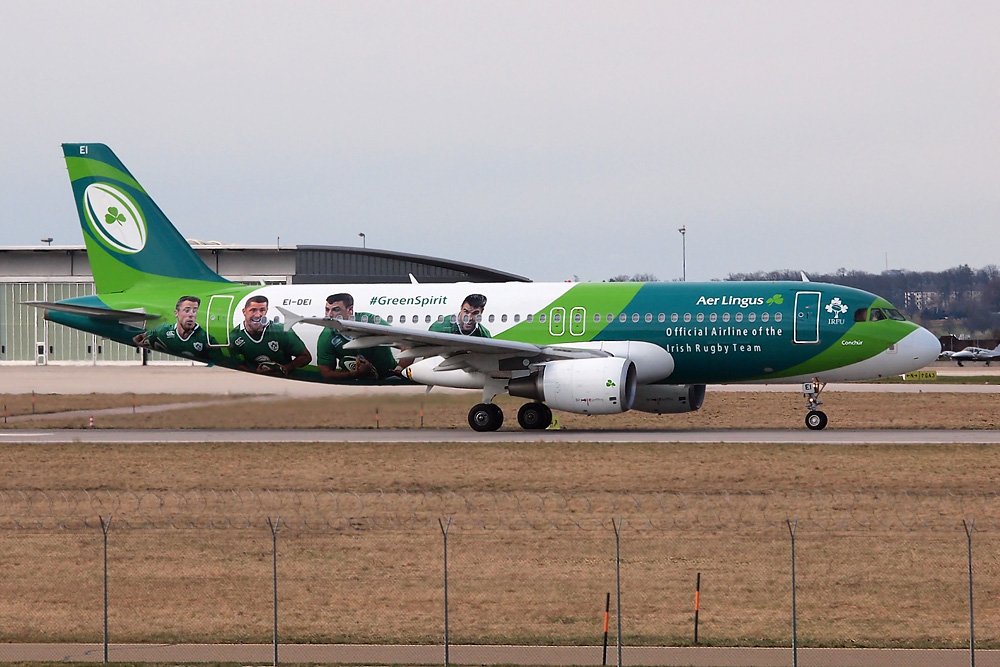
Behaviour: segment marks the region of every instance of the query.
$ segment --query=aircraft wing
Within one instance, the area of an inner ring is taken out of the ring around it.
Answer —
[[[87,317],[115,321],[124,324],[134,324],[141,326],[147,321],[161,318],[160,314],[146,313],[144,309],[136,310],[119,310],[78,305],[55,302],[35,301],[26,301],[21,304],[34,307]]]
[[[596,349],[592,349],[542,345],[498,339],[476,337],[349,320],[308,317],[301,317],[283,308],[277,308],[286,317],[286,326],[290,328],[300,322],[333,329],[348,335],[352,340],[344,345],[345,349],[358,349],[386,345],[403,349],[400,359],[410,359],[439,356],[444,357],[444,362],[437,368],[441,370],[460,369],[488,372],[497,370],[497,360],[514,358],[529,359],[535,364],[553,360],[610,357],[611,353]]]

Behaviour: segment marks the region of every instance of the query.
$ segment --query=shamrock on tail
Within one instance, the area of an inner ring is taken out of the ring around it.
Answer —
[[[781,305],[783,302],[783,298],[781,294],[775,294],[765,302],[769,305]]]
[[[124,215],[119,213],[118,208],[113,206],[109,207],[108,211],[105,217],[106,224],[111,225],[109,224],[117,223],[120,225],[127,220]]]

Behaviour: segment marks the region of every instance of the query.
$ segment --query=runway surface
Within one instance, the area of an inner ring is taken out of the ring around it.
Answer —
[[[351,385],[335,385],[285,380],[196,364],[171,363],[162,365],[143,366],[134,364],[92,366],[66,365],[35,366],[29,365],[0,365],[3,393],[80,394],[94,393],[179,394],[260,395],[295,397],[320,397],[350,394],[407,393],[423,393],[422,386],[378,387]],[[826,392],[981,392],[1000,393],[1000,386],[977,384],[958,385],[838,383],[828,385]],[[708,392],[733,391],[756,391],[801,392],[801,384],[709,385]],[[929,367],[941,375],[982,377],[1000,375],[1000,366],[979,366],[974,368],[943,365]],[[476,391],[435,388],[434,393],[457,392],[475,396]]]
[[[672,665],[730,667],[782,667],[792,663],[792,648],[656,647],[622,647],[622,665]],[[444,645],[337,645],[294,644],[279,646],[278,660],[285,663],[442,664],[444,656]],[[112,644],[108,652],[109,662],[145,662],[166,663],[229,662],[237,664],[271,664],[274,658],[273,645],[261,644],[224,645],[196,644],[177,645],[161,644]],[[811,648],[798,650],[799,658],[813,667],[959,667],[970,664],[969,651],[963,649],[857,649]],[[566,646],[452,645],[449,651],[452,664],[491,665],[601,665],[602,646]],[[6,644],[0,646],[0,662],[102,662],[103,644]],[[1000,650],[977,650],[975,656],[982,667],[997,667],[1000,663]],[[613,643],[607,650],[607,664],[617,664],[616,648]]]
[[[448,429],[229,430],[45,429],[18,429],[0,430],[0,443],[64,444],[69,443],[123,443],[142,444],[247,442],[252,443],[285,443],[306,442],[345,443],[349,442],[376,443],[448,442],[482,444],[501,443],[593,442],[598,443],[663,443],[843,444],[1000,444],[1000,431],[980,430],[840,430],[832,428],[821,431],[802,430],[747,430],[649,431],[589,430],[501,431],[489,433],[478,433],[470,430]]]

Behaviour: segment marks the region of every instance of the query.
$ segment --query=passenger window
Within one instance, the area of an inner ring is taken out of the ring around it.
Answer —
[[[425,316],[425,323],[430,324],[432,320],[432,318],[429,314]]]
[[[490,314],[488,320],[491,324],[492,323],[495,321],[495,316],[494,314]]]
[[[747,320],[751,323],[755,322],[756,318],[756,313],[754,312],[749,312],[747,316]]]
[[[764,311],[761,315],[761,321],[765,323],[769,321],[769,313]]]
[[[743,316],[742,312],[737,312],[734,317],[735,321],[738,322],[742,322],[743,318]]]
[[[725,323],[729,322],[731,317],[730,313],[726,312],[722,314],[722,321]]]
[[[444,321],[444,317],[443,315],[439,315],[437,318],[437,322],[439,323],[443,323]]]
[[[664,323],[665,321],[665,314],[663,313],[659,313],[657,319],[658,323]]]
[[[539,315],[538,319],[539,323],[545,323],[546,319],[546,316],[543,312],[543,314],[539,314]],[[559,318],[557,314],[554,318],[557,322]]]
[[[646,323],[648,323],[652,322],[652,315],[651,313],[647,313],[644,318]]]
[[[704,313],[698,313],[696,316],[696,321],[700,323],[704,321],[705,315],[704,317]]]
[[[782,320],[782,316],[781,312],[776,312],[774,315],[774,321],[779,324]]]
[[[520,316],[519,314],[515,314],[513,317],[513,321],[517,324],[520,320]]]
[[[601,316],[599,313],[595,313],[594,317],[594,321],[595,323],[599,323],[601,320]]]
[[[374,322],[377,324],[381,322],[381,317],[378,315],[374,315]]]
[[[391,324],[393,321],[393,317],[392,315],[388,315],[386,319],[387,323]]]
[[[608,313],[607,318],[607,322],[609,323],[613,322],[614,318],[613,314],[612,313]]]
[[[627,321],[627,316],[625,313],[621,313],[619,317],[619,321],[623,323]]]
[[[687,323],[691,322],[692,316],[690,313],[685,313],[683,316],[683,320],[686,324]]]
[[[525,321],[530,323],[531,322],[533,321],[533,314],[530,314],[530,313],[526,315]]]
[[[635,323],[639,322],[640,316],[637,312],[632,315],[632,322]]]
[[[713,312],[709,314],[709,318],[710,322],[714,322],[713,323],[717,321],[717,313]]]
[[[399,322],[402,323],[406,323],[407,319],[408,318],[404,315],[401,315],[399,318]]]
[[[678,314],[676,313],[672,313],[670,317],[671,322],[673,323],[677,323],[679,318]]]
[[[502,314],[501,317],[501,321],[502,323],[506,323],[507,321],[507,314]]]

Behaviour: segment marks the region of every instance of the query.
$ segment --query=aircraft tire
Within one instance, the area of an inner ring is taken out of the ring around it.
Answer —
[[[810,411],[810,412],[806,415],[805,422],[807,427],[811,430],[822,430],[828,425],[828,418],[826,414],[819,410]]]
[[[470,410],[468,418],[469,423],[473,430],[480,432],[488,432],[498,430],[502,425],[504,418],[502,410],[494,404],[487,404],[481,403],[476,405]]]
[[[520,426],[526,430],[542,430],[548,427],[552,422],[552,413],[550,408],[544,404],[539,402],[533,402],[522,405],[518,412],[517,418]]]

